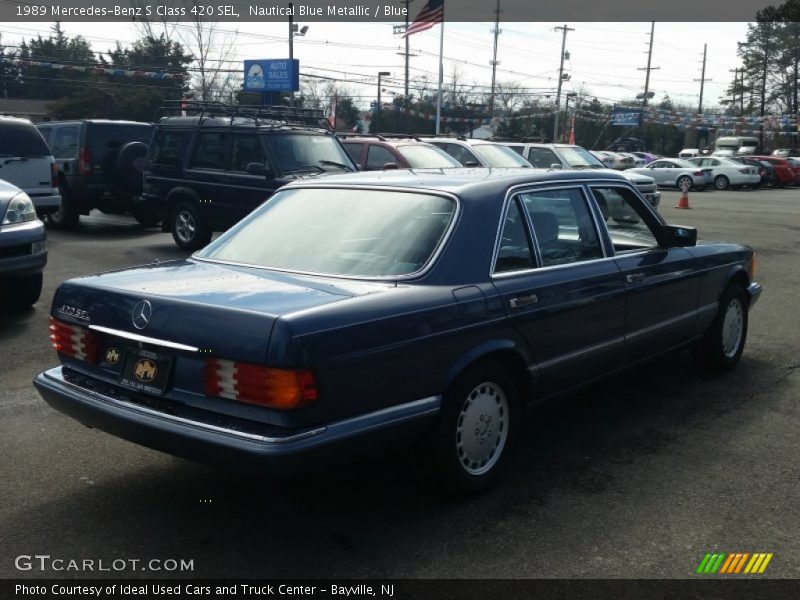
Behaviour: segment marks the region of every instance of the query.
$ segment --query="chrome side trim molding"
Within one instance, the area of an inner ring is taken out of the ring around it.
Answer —
[[[193,346],[146,336],[138,334],[97,325],[89,325],[89,329],[100,332],[134,341],[156,345],[168,348],[193,352],[199,352],[199,348]]]

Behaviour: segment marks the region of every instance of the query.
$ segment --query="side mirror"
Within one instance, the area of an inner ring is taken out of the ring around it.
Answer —
[[[254,175],[261,175],[266,176],[269,172],[269,170],[265,164],[261,163],[252,162],[247,164],[246,169],[246,173]]]
[[[478,167],[481,165],[476,161],[466,161],[468,162],[464,163],[464,167]]]
[[[399,169],[399,166],[394,162],[388,162],[383,165],[383,170],[392,170]]]
[[[549,168],[551,170],[563,170],[563,165],[559,163],[552,163]]]
[[[664,247],[684,247],[695,246],[697,242],[697,232],[696,228],[676,225],[664,225],[660,227],[659,244]]]

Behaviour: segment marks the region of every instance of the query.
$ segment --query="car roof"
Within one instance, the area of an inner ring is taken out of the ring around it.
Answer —
[[[396,147],[408,145],[418,145],[431,146],[431,144],[425,140],[421,140],[413,138],[404,137],[392,138],[381,138],[377,136],[364,135],[364,136],[346,136],[336,135],[342,143],[366,143],[381,144]]]
[[[587,169],[583,170],[553,170],[530,168],[454,168],[443,169],[418,169],[375,171],[327,176],[321,179],[299,181],[287,185],[284,189],[299,187],[327,187],[336,186],[405,188],[423,191],[442,191],[460,195],[468,195],[472,192],[489,192],[504,193],[506,189],[519,185],[569,181],[594,180],[605,180],[617,183],[631,183],[624,175],[612,171]]]
[[[38,126],[47,126],[52,125],[73,124],[88,123],[103,124],[128,125],[143,125],[153,127],[152,123],[134,121],[122,120],[100,119],[85,119],[81,120],[46,121],[35,124]]]
[[[266,119],[255,120],[246,116],[237,117],[217,116],[166,116],[159,119],[157,126],[162,127],[173,126],[191,128],[200,127],[266,131],[281,130],[292,130],[314,132],[329,134],[334,133],[320,126]]]

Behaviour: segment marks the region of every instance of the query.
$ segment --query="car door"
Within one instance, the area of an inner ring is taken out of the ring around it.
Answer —
[[[233,196],[229,181],[225,180],[227,173],[230,150],[230,130],[201,130],[196,134],[185,172],[185,179],[199,197],[201,209],[215,227],[224,226],[234,221],[231,215],[234,211],[232,206]]]
[[[661,247],[657,241],[657,229],[663,221],[629,187],[607,184],[590,186],[598,205],[606,203],[620,205],[639,217],[620,222],[616,220],[608,222],[608,232],[614,249],[615,261],[624,279],[626,291],[626,316],[625,320],[626,362],[632,362],[662,352],[685,342],[695,334],[699,288],[699,276],[694,267],[694,259],[687,249],[679,247]]]
[[[525,337],[535,355],[540,374],[540,396],[549,396],[600,376],[620,366],[624,350],[625,290],[621,273],[613,260],[605,258],[608,250],[599,234],[596,216],[581,185],[520,192],[510,199],[499,242],[493,271],[493,283],[502,299],[504,309],[512,325]]]
[[[230,166],[224,180],[229,183],[228,193],[230,198],[231,216],[235,222],[247,215],[272,195],[277,187],[274,176],[268,176],[271,170],[264,145],[262,136],[255,132],[231,132],[231,153]]]
[[[400,166],[397,159],[388,148],[374,144],[370,144],[367,151],[366,164],[366,170],[370,171],[379,170],[383,170],[388,165]]]

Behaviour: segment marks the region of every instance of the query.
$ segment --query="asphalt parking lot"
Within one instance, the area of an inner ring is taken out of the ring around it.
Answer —
[[[691,578],[706,552],[770,552],[775,554],[766,577],[800,578],[800,435],[800,310],[800,189],[691,193],[692,210],[676,211],[677,192],[664,191],[661,211],[669,221],[698,227],[701,238],[743,242],[756,248],[764,294],[751,315],[747,348],[737,371],[709,379],[697,371],[688,352],[675,353],[528,414],[521,445],[502,483],[490,493],[467,502],[454,502],[434,492],[420,477],[411,456],[402,453],[291,479],[259,478],[211,468],[150,451],[87,428],[48,407],[31,386],[33,375],[57,362],[47,335],[48,304],[58,283],[69,277],[184,256],[168,234],[142,229],[130,218],[95,215],[83,220],[78,233],[51,232],[43,298],[32,311],[0,315],[0,454],[0,577],[60,576],[59,572],[17,571],[14,556],[44,554],[67,559],[169,558],[194,560],[193,577],[506,577]],[[184,573],[142,573],[126,571],[114,576],[188,575]]]

